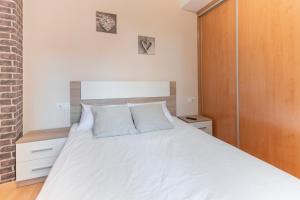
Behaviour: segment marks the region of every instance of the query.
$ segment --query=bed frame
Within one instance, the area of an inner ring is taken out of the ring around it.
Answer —
[[[81,112],[81,103],[100,106],[107,105],[118,105],[130,103],[145,103],[150,102],[165,101],[167,102],[167,106],[172,115],[176,116],[176,82],[172,81],[153,81],[143,82],[139,81],[131,82],[116,82],[94,81],[70,81],[70,120],[71,124],[76,123],[80,120]]]

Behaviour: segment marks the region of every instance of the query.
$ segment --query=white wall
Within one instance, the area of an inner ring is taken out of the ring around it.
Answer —
[[[177,80],[178,106],[177,104],[178,114],[192,114],[197,113],[197,101],[191,104],[187,103],[187,97],[197,97],[197,15],[180,10],[180,6],[177,0],[154,0],[149,1],[131,0],[24,0],[24,130],[61,127],[69,125],[69,112],[57,111],[55,102],[69,102],[69,80],[117,80],[121,81],[134,80]],[[96,10],[118,14],[118,34],[108,34],[96,32],[95,18]],[[156,56],[137,55],[137,34],[156,37]]]

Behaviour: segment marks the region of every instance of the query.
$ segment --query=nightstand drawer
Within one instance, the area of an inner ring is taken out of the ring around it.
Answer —
[[[16,161],[17,163],[27,161],[50,157],[57,157],[64,145],[66,141],[66,138],[59,138],[61,139],[56,139],[41,141],[27,143],[19,144],[16,145],[16,152],[17,156]]]
[[[178,118],[194,127],[203,131],[213,136],[212,119],[209,118],[201,115],[189,115],[187,116],[179,116]]]
[[[192,126],[198,129],[202,130],[207,133],[211,135],[212,135],[212,123],[211,121],[207,121],[205,122],[199,122],[191,123]]]
[[[56,157],[52,157],[48,158],[40,159],[32,161],[24,162],[17,163],[16,168],[17,173],[16,174],[16,180],[19,181],[27,180],[42,177],[44,177],[48,175],[56,159]]]

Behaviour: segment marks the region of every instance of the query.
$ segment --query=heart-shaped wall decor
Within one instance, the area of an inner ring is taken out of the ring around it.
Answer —
[[[155,55],[155,38],[153,37],[143,36],[139,35],[138,38],[138,53],[141,54],[151,55]]]
[[[144,41],[141,41],[142,46],[144,49],[146,53],[147,51],[147,54],[152,45],[152,42],[143,40]]]
[[[101,16],[100,14],[99,20],[101,27],[108,32],[112,30],[116,25],[116,21],[111,16],[102,14]]]

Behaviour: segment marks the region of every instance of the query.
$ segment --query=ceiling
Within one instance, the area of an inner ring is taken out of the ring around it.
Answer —
[[[195,13],[199,11],[200,9],[204,7],[213,0],[180,0],[181,8],[188,11],[195,12]]]

